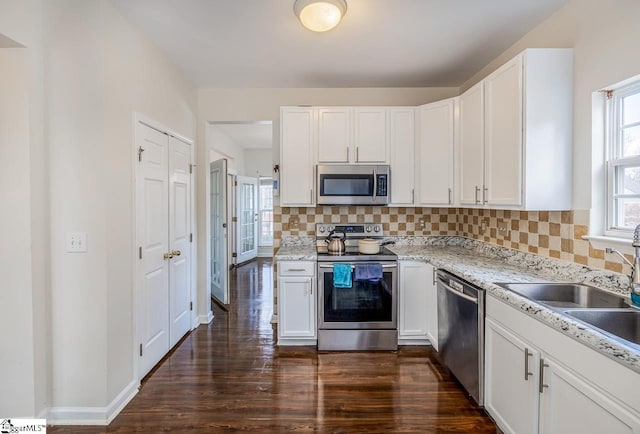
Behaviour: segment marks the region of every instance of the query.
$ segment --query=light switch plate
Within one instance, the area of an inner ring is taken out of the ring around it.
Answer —
[[[87,232],[77,232],[71,233],[71,232],[67,234],[66,248],[67,252],[79,253],[83,253],[88,251],[87,241],[88,237]]]

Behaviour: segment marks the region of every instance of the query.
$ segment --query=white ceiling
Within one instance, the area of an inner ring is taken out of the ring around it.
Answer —
[[[269,120],[262,122],[254,122],[250,123],[242,122],[220,123],[210,122],[213,126],[226,135],[236,144],[244,149],[272,149],[272,124]]]
[[[342,22],[334,29],[325,33],[314,33],[303,28],[293,13],[293,0],[112,0],[121,13],[153,41],[199,87],[396,87],[459,86],[530,30],[562,6],[566,0],[348,0],[348,10]]]

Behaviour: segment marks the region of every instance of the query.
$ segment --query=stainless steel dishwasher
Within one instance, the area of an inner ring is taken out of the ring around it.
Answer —
[[[454,275],[442,270],[438,270],[437,292],[438,300],[438,330],[439,354],[442,361],[479,405],[483,405],[484,397],[484,339],[485,293],[482,289],[474,286]]]

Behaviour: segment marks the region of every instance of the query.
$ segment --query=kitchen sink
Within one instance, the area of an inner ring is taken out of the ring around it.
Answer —
[[[567,283],[496,283],[502,287],[508,289],[520,295],[537,302],[556,309],[581,308],[625,308],[629,307],[624,298],[585,284]]]
[[[615,339],[618,338],[636,345],[640,345],[640,311],[636,310],[601,310],[597,309],[595,310],[566,310],[565,314],[584,323],[588,324],[610,335]]]

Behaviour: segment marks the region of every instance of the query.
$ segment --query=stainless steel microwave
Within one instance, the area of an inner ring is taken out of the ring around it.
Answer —
[[[389,203],[390,191],[390,170],[388,165],[318,165],[316,172],[317,181],[316,188],[318,205],[385,205]]]

